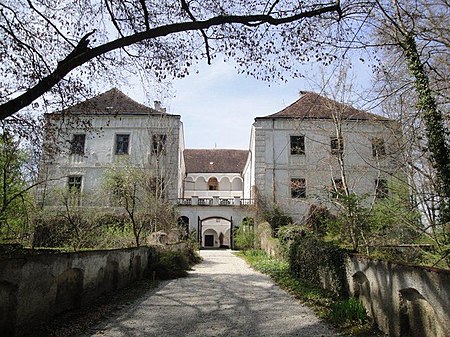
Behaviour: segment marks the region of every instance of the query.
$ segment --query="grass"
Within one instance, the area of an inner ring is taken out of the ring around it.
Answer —
[[[343,299],[336,298],[332,293],[307,283],[294,277],[290,271],[288,262],[279,260],[269,256],[264,251],[258,250],[253,251],[239,252],[235,254],[242,258],[254,269],[268,275],[282,288],[313,309],[318,316],[335,327],[345,336],[365,337],[384,336],[384,334],[374,329],[368,319],[364,308],[360,302],[355,298]]]

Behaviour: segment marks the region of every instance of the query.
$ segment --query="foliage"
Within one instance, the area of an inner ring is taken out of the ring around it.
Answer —
[[[1,120],[13,114],[50,90],[53,96],[46,96],[45,103],[72,103],[76,97],[86,93],[85,84],[94,85],[108,79],[113,82],[130,74],[137,78],[140,74],[148,81],[164,81],[168,78],[187,76],[192,65],[205,58],[209,62],[220,53],[229,59],[234,59],[242,71],[264,79],[270,79],[276,74],[283,81],[282,74],[288,72],[297,77],[301,74],[297,66],[298,61],[308,62],[312,59],[327,64],[336,58],[329,51],[316,49],[316,41],[331,41],[341,36],[330,28],[349,17],[342,13],[339,3],[323,4],[314,0],[297,3],[289,1],[277,1],[269,6],[259,1],[235,1],[219,3],[212,1],[195,2],[162,0],[157,2],[141,1],[133,4],[126,2],[79,0],[75,6],[72,1],[60,0],[56,2],[4,0],[0,5],[0,26],[4,28],[0,53],[2,57],[0,84],[2,88],[0,111]],[[20,96],[15,93],[25,90]]]
[[[338,216],[328,222],[328,230],[333,236],[337,236],[340,243],[346,246],[350,246],[355,251],[359,251],[361,244],[362,243],[367,246],[367,239],[366,237],[370,230],[368,221],[368,216],[369,210],[364,205],[364,200],[365,198],[354,193],[350,193],[347,195],[339,195],[339,198],[335,200],[335,203],[339,205],[340,209],[339,210]]]
[[[278,205],[274,205],[272,209],[265,209],[263,212],[263,217],[264,221],[266,221],[270,224],[272,231],[272,237],[277,237],[278,235],[278,229],[283,226],[286,226],[292,223],[292,218],[286,215],[283,211]]]
[[[186,247],[188,255],[188,258],[191,264],[196,264],[201,262],[202,260],[201,256],[198,254],[199,248],[200,250],[200,245],[197,239],[197,235],[196,231],[192,231],[186,241]]]
[[[29,192],[31,183],[27,180],[25,167],[28,161],[28,156],[25,150],[22,149],[20,140],[15,137],[6,129],[2,127],[3,131],[0,135],[0,241],[21,242],[28,235],[30,211],[32,204],[32,199]]]
[[[174,207],[167,198],[166,184],[163,177],[158,174],[146,169],[134,166],[125,161],[113,166],[106,171],[104,176],[103,189],[110,199],[113,205],[122,208],[128,216],[129,221],[132,227],[136,245],[139,246],[142,238],[145,234],[162,230],[167,232],[172,228],[178,226],[177,215]]]
[[[174,278],[183,277],[187,276],[187,272],[191,266],[202,261],[196,250],[193,246],[188,245],[186,249],[180,250],[176,250],[172,251],[163,249],[156,252],[151,261],[152,269],[156,274],[159,279],[169,279]]]
[[[401,157],[405,167],[413,206],[420,211],[423,222],[411,229],[416,232],[421,232],[426,241],[433,244],[437,254],[436,262],[441,261],[450,267],[450,233],[447,225],[450,219],[450,168],[448,164],[450,160],[450,135],[448,131],[448,113],[449,97],[448,84],[450,71],[448,39],[441,37],[448,36],[449,18],[448,13],[449,7],[446,1],[429,2],[425,0],[409,1],[376,1],[373,30],[377,43],[383,63],[377,69],[379,96],[383,99],[383,110],[398,122],[404,133],[400,142],[402,149]],[[428,251],[423,251],[423,255],[428,255]]]
[[[281,288],[286,290],[304,303],[311,307],[318,315],[340,329],[343,336],[356,336],[364,337],[383,336],[379,332],[373,330],[366,315],[365,311],[360,302],[353,298],[337,298],[335,294],[328,292],[317,286],[309,283],[295,276],[290,270],[289,263],[269,256],[264,252],[260,250],[246,252],[246,255],[239,251],[237,255],[243,258],[255,269],[270,276]]]
[[[326,284],[330,287],[333,292],[340,296],[348,296],[348,288],[346,279],[345,260],[347,253],[341,249],[329,243],[320,241],[310,236],[300,236],[295,238],[294,242],[290,246],[289,262],[292,273],[297,277],[319,287]]]
[[[327,229],[328,223],[336,218],[326,207],[319,205],[312,204],[309,208],[304,220],[302,221],[304,225],[314,236],[322,238],[325,236]]]
[[[44,211],[34,217],[33,222],[34,222],[33,247],[50,247],[69,248],[73,250],[87,249],[88,248],[92,249],[121,248],[133,246],[133,239],[131,227],[123,215],[118,215],[105,213],[97,214],[79,208],[70,221],[62,211]]]
[[[242,250],[244,253],[249,250],[254,249],[255,249],[256,243],[256,237],[257,239],[253,226],[249,226],[244,224],[234,230],[234,241],[237,249]]]
[[[154,270],[156,271],[158,278],[165,279],[187,276],[187,269],[189,269],[189,262],[188,258],[184,252],[176,251],[165,251],[159,256]]]
[[[280,244],[280,248],[283,258],[288,259],[290,252],[291,248],[291,244],[294,242],[297,237],[301,237],[307,235],[308,230],[305,226],[301,225],[290,225],[286,226],[278,228],[278,239]]]
[[[333,324],[338,324],[342,325],[347,324],[351,322],[355,322],[359,324],[363,324],[367,322],[367,314],[365,309],[361,302],[354,297],[350,297],[349,299],[336,301],[331,304],[331,309],[329,317]]]

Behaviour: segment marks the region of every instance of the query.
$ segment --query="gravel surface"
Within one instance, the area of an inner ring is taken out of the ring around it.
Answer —
[[[82,336],[157,336],[161,337],[172,336],[244,336],[248,337],[271,336],[339,336],[335,332],[316,317],[312,311],[272,283],[270,278],[251,269],[244,261],[225,250],[204,250],[200,252],[204,260],[191,271],[188,277],[165,282],[155,291],[150,291],[141,298],[114,317],[96,326]]]

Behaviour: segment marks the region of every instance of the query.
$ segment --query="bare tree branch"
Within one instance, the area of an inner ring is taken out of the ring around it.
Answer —
[[[337,12],[341,11],[339,3],[285,17],[277,18],[270,15],[261,14],[259,15],[240,15],[218,16],[202,21],[184,22],[165,25],[141,32],[119,38],[93,48],[88,48],[89,38],[94,32],[87,33],[80,41],[73,51],[65,58],[59,62],[55,70],[45,77],[39,80],[36,84],[21,95],[7,102],[0,105],[0,119],[4,119],[12,115],[28,105],[48,91],[61,81],[71,71],[97,57],[112,51],[143,41],[182,32],[193,31],[205,29],[212,27],[230,24],[239,24],[250,27],[260,26],[266,24],[276,26],[308,18],[316,17],[326,13]]]

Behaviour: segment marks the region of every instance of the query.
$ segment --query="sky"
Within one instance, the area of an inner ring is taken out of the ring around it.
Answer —
[[[278,112],[298,99],[300,90],[320,91],[318,66],[305,66],[305,78],[290,80],[286,83],[274,82],[269,83],[238,73],[232,63],[215,59],[211,66],[204,63],[199,65],[196,72],[182,79],[177,79],[172,82],[172,96],[163,100],[163,104],[167,109],[168,113],[181,115],[184,128],[185,148],[208,149],[218,148],[225,149],[249,149],[251,127],[255,117],[264,116]],[[153,99],[145,95],[138,85],[121,88],[120,89],[132,98],[149,106],[153,106]],[[359,69],[359,74],[360,82],[368,83],[367,69]]]

